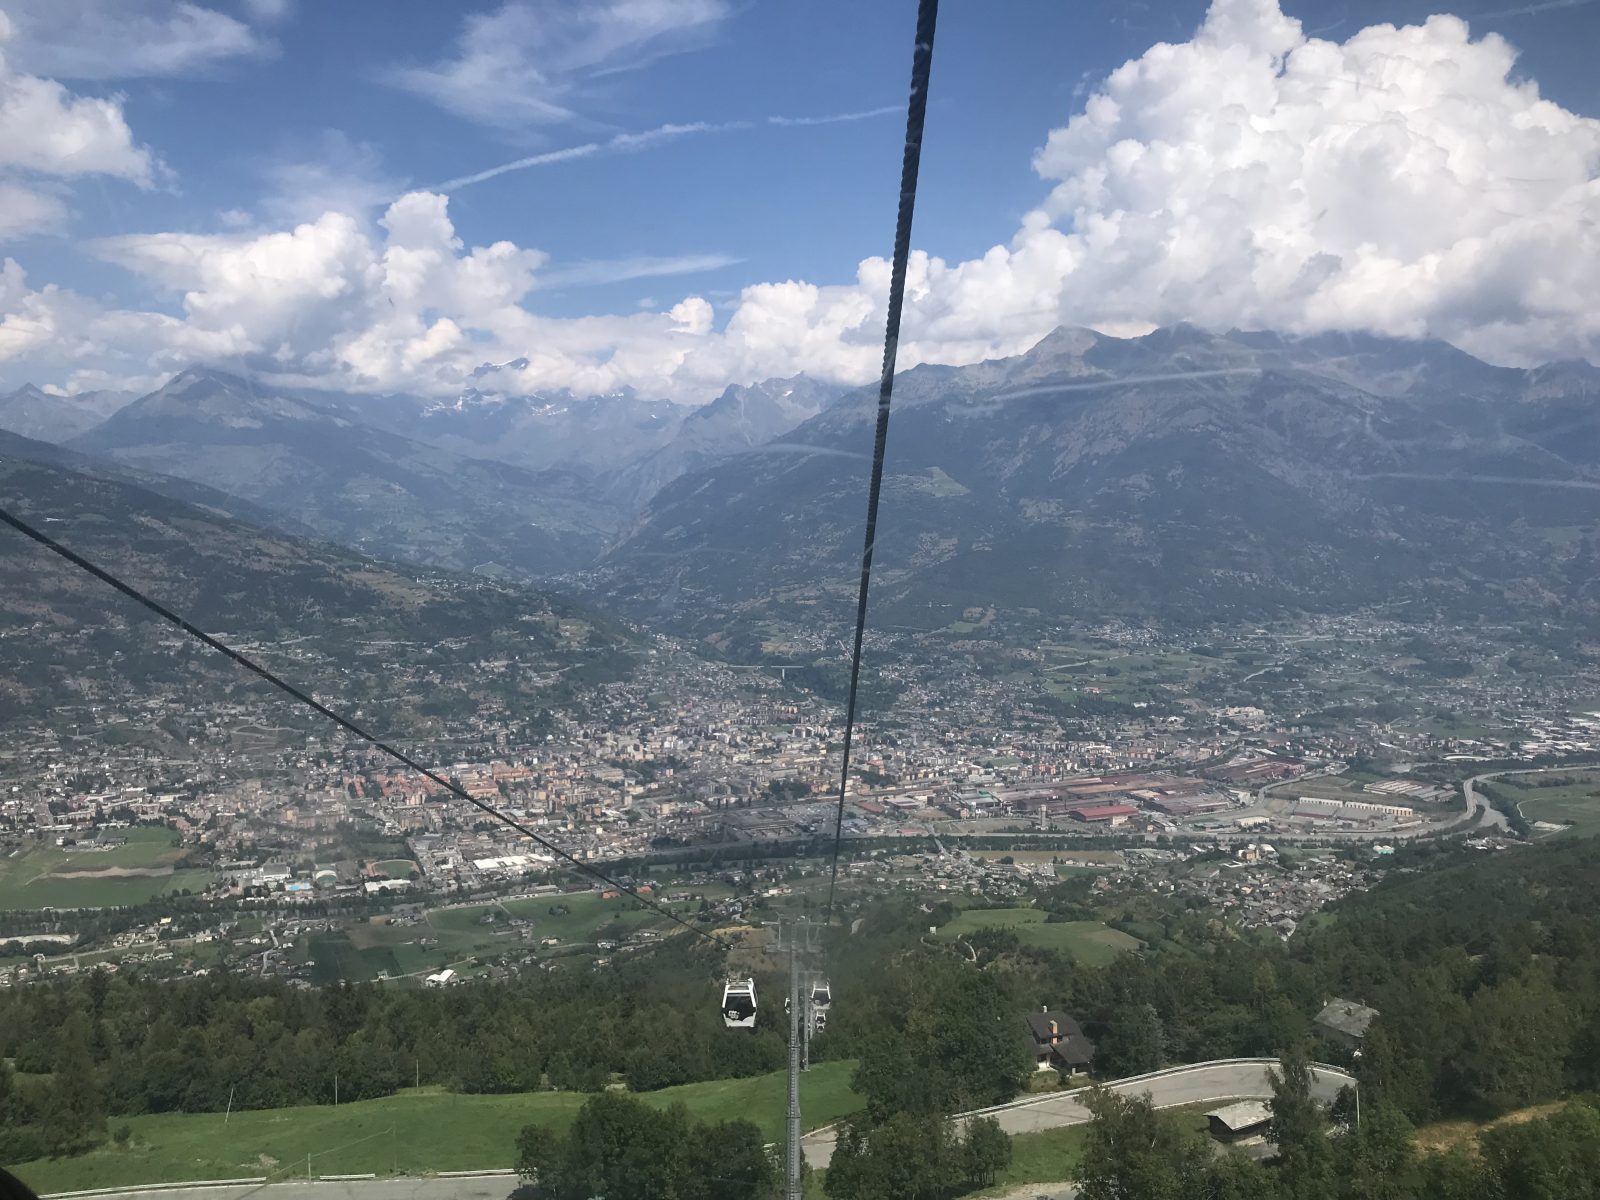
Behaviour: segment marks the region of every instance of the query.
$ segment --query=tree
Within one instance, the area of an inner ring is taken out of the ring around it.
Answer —
[[[966,1165],[966,1177],[968,1186],[975,1189],[994,1185],[1011,1160],[1012,1154],[1011,1142],[994,1117],[979,1117],[968,1120],[963,1147]]]
[[[1411,1173],[1416,1157],[1412,1126],[1402,1113],[1392,1105],[1380,1104],[1369,1107],[1358,1130],[1351,1130],[1332,1142],[1335,1158],[1333,1174],[1339,1182],[1339,1195],[1347,1200],[1403,1200],[1416,1194]]]
[[[1021,1035],[1020,1018],[1002,982],[992,973],[979,971],[947,955],[911,957],[884,980],[876,1016],[880,1031],[864,1046],[852,1086],[866,1095],[868,1115],[877,1123],[900,1111],[920,1116],[946,1114],[1003,1102],[1017,1093],[1033,1066]]]
[[[955,1137],[949,1118],[896,1113],[875,1127],[861,1114],[846,1123],[836,1144],[824,1186],[830,1200],[945,1200],[966,1189],[968,1160],[964,1144]]]
[[[1105,1033],[1096,1045],[1094,1066],[1098,1077],[1115,1079],[1157,1070],[1164,1062],[1166,1037],[1162,1023],[1153,1006],[1147,1003],[1119,1006],[1107,1026]]]
[[[1084,1101],[1092,1115],[1077,1175],[1081,1200],[1178,1200],[1201,1193],[1196,1191],[1204,1180],[1211,1152],[1202,1138],[1156,1112],[1147,1098],[1123,1096],[1095,1086]]]
[[[1480,1141],[1485,1176],[1506,1200],[1592,1200],[1600,1195],[1600,1108],[1575,1101],[1549,1117],[1517,1124],[1498,1125],[1486,1131]]]
[[[1269,1138],[1278,1146],[1278,1161],[1283,1171],[1308,1182],[1328,1176],[1330,1164],[1327,1115],[1312,1094],[1313,1081],[1309,1058],[1302,1046],[1286,1052],[1281,1061],[1281,1070],[1269,1070],[1268,1076],[1273,1090]]]
[[[690,1133],[687,1151],[687,1167],[689,1178],[697,1187],[684,1193],[685,1200],[747,1200],[776,1194],[779,1170],[768,1152],[760,1128],[749,1121],[740,1120],[713,1124],[696,1124]]]
[[[776,1189],[777,1172],[765,1151],[760,1129],[746,1120],[711,1124],[693,1122],[681,1104],[661,1111],[625,1095],[607,1092],[586,1101],[565,1137],[538,1126],[525,1127],[518,1136],[516,1168],[536,1196],[550,1200],[588,1200],[592,1197],[636,1198],[640,1200],[770,1200]]]

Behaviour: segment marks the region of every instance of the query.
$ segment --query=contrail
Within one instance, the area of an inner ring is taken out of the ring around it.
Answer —
[[[604,153],[624,153],[636,151],[664,142],[693,134],[719,132],[749,127],[749,122],[723,123],[696,122],[683,124],[668,124],[640,132],[618,134],[603,142],[592,142],[525,157],[439,183],[433,190],[450,191],[482,182],[511,172],[594,156]]]
[[[1468,19],[1507,17],[1538,14],[1544,12],[1586,6],[1596,0],[1542,0],[1542,2],[1507,9],[1466,14]]]
[[[608,139],[535,154],[445,181],[434,186],[431,190],[448,192],[489,180],[508,173],[611,153],[628,153],[690,135],[737,131],[753,128],[752,121],[737,120],[728,122],[695,122],[665,125],[639,132],[618,134]],[[816,116],[774,116],[766,118],[766,124],[776,127],[805,127],[857,121],[903,112],[903,104],[860,111]]]
[[[905,109],[904,104],[882,106],[866,110],[818,116],[769,116],[766,124],[782,127],[806,127],[858,121],[896,114],[903,114]]]

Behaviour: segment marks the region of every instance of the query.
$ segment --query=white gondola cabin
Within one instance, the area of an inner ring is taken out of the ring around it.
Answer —
[[[722,1014],[726,1026],[730,1028],[753,1028],[755,1024],[757,1004],[753,979],[730,979],[725,983],[722,1004]]]
[[[819,978],[813,981],[810,1003],[813,1010],[819,1013],[826,1013],[831,1006],[831,988],[829,982],[825,979]]]

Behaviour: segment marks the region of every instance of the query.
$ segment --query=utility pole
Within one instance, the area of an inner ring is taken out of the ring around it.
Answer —
[[[803,1003],[798,946],[791,928],[789,945],[790,957],[789,1043],[787,1083],[788,1087],[786,1159],[786,1200],[804,1200],[801,1178],[801,1121],[799,1097],[799,1082],[801,1047],[800,1027]]]
[[[809,973],[801,986],[803,998],[801,1068],[802,1072],[809,1071],[809,1049],[813,1030],[814,1016],[811,1000],[813,984]]]

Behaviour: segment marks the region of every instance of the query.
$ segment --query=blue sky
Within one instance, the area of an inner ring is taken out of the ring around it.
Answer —
[[[381,249],[386,203],[414,190],[447,196],[448,228],[464,249],[504,241],[542,256],[511,317],[420,301],[408,337],[457,338],[455,367],[548,336],[588,364],[522,383],[644,386],[651,370],[677,371],[671,355],[651,352],[633,372],[597,370],[629,351],[625,335],[540,321],[663,311],[693,295],[708,303],[713,333],[737,312],[741,288],[793,280],[840,287],[857,282],[857,264],[889,248],[914,4],[627,0],[583,7],[550,3],[439,4],[428,0],[261,0],[206,8],[157,0],[83,0],[63,19],[55,0],[0,0],[13,30],[3,50],[12,75],[58,82],[72,98],[110,102],[144,166],[18,170],[15,179],[58,209],[0,246],[25,274],[30,295],[51,284],[99,312],[134,312],[157,348],[136,366],[137,349],[96,334],[84,343],[105,359],[104,379],[149,377],[187,357],[237,358],[251,367],[393,387],[405,380],[334,348],[288,345],[272,330],[229,338],[185,297],[219,288],[218,274],[185,265],[233,246],[340,211]],[[1208,3],[944,0],[914,244],[954,267],[1018,242],[1055,187],[1077,194],[1094,169],[1081,151],[1043,180],[1034,157],[1105,86],[1108,74],[1162,42],[1187,45],[1207,19]],[[1496,31],[1517,49],[1516,66],[1484,93],[1497,106],[1524,80],[1575,120],[1600,114],[1600,83],[1586,59],[1600,34],[1600,4],[1547,2],[1465,12],[1474,46]],[[1358,0],[1348,4],[1284,2],[1281,16],[1300,21],[1299,40],[1339,45],[1379,22],[1418,26],[1439,4]],[[691,373],[689,392],[759,370],[792,367],[847,377],[864,356],[795,351],[813,334],[839,331],[813,312],[785,355],[731,352]],[[1054,295],[1032,304],[1114,326],[1209,314],[1161,279],[1098,314]],[[1151,58],[1152,81],[1129,90],[1151,109],[1106,143],[1163,140],[1160,98],[1183,95],[1183,81]],[[1290,325],[1380,323],[1329,289],[1311,309],[1242,305]],[[1026,321],[1009,330],[962,331],[938,342],[948,358],[1013,347]],[[1394,333],[1456,335],[1445,316],[1464,302],[1444,298],[1421,313],[1388,314]],[[1587,350],[1592,330],[1554,338],[1547,329],[1505,343],[1501,357]],[[62,362],[29,348],[9,354],[0,336],[0,381],[64,370]],[[593,145],[599,150],[452,187],[442,185],[513,161]],[[1569,189],[1594,173],[1592,129],[1571,133]],[[1056,244],[1034,271],[1080,272],[1086,251]],[[1225,0],[1263,29],[1282,19],[1271,0]],[[1088,225],[1081,206],[1060,202],[1048,219],[1069,237]],[[1528,195],[1504,206],[1525,221],[1551,197]],[[1408,269],[1451,248],[1442,243],[1398,255]],[[846,339],[866,345],[871,322],[850,317]],[[1567,195],[1580,221],[1594,217],[1589,197]],[[638,149],[614,141],[674,127]],[[186,323],[182,336],[168,337],[161,316]],[[1382,73],[1370,54],[1350,71]],[[1322,251],[1309,243],[1296,252],[1308,263]],[[706,324],[688,312],[676,332]],[[1446,108],[1436,88],[1420,101]],[[448,390],[450,370],[426,385]]]

